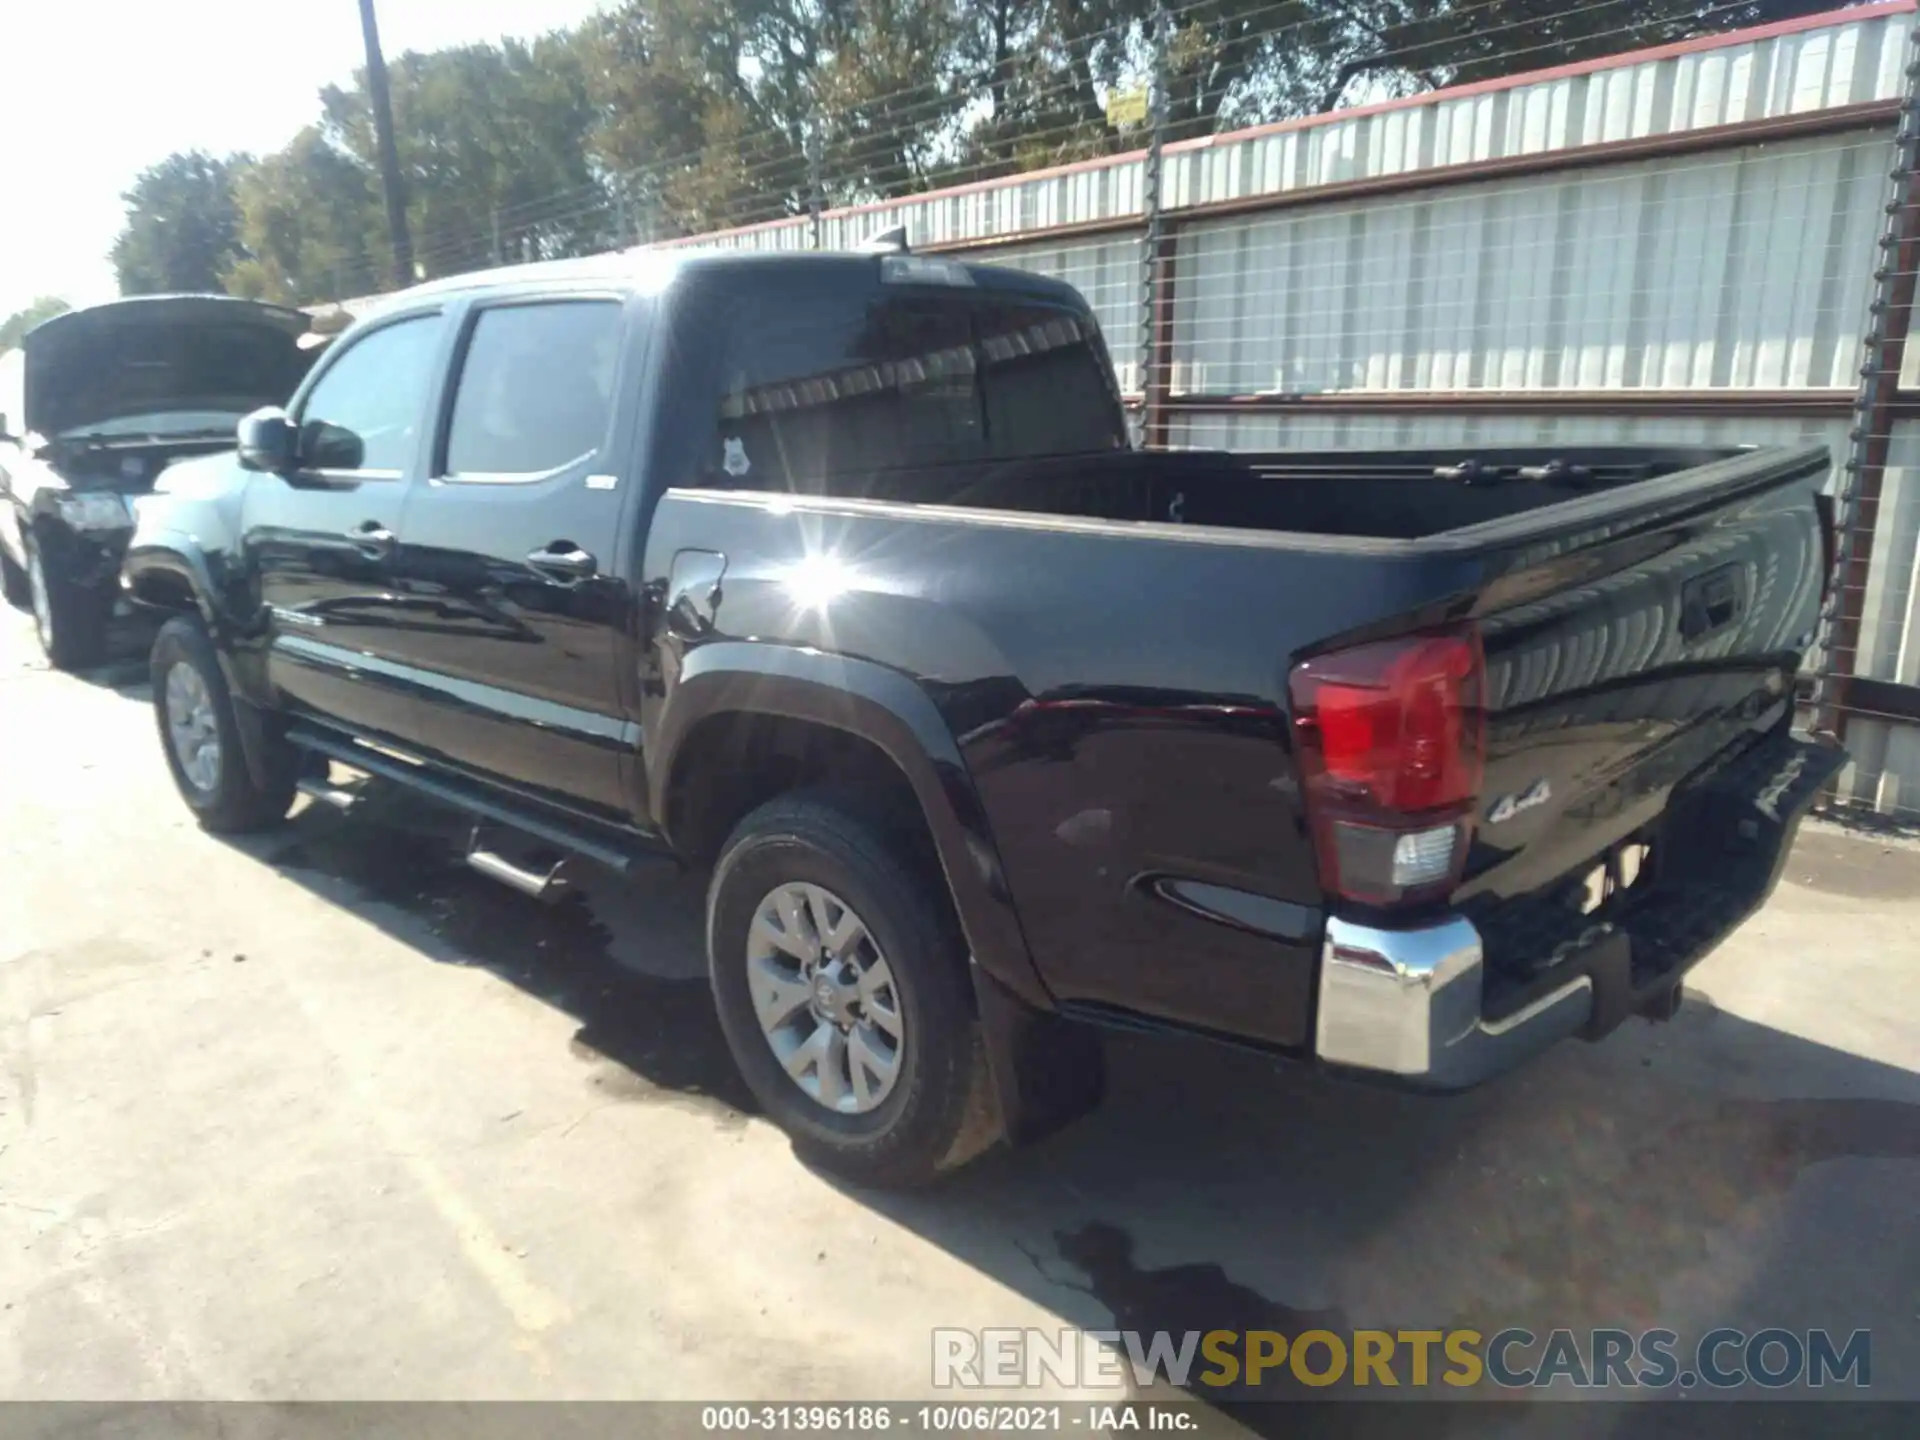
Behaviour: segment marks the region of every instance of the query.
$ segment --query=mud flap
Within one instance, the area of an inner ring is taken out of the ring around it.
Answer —
[[[234,690],[230,671],[227,680],[243,759],[254,785],[265,790],[275,784],[270,758],[284,743],[285,722],[278,714],[264,710],[245,700]],[[223,669],[226,660],[222,654]]]
[[[1021,1146],[1046,1137],[1097,1107],[1104,1092],[1104,1059],[1099,1035],[1093,1028],[1029,1005],[974,963],[971,969],[990,1073],[999,1103],[1007,1143]]]

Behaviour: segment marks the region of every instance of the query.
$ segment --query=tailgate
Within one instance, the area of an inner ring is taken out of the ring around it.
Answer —
[[[1617,491],[1611,519],[1595,504],[1555,535],[1514,546],[1506,571],[1483,596],[1488,716],[1484,781],[1467,871],[1455,899],[1470,909],[1565,888],[1576,904],[1598,861],[1649,834],[1677,785],[1784,723],[1800,659],[1814,639],[1831,541],[1816,498],[1830,464],[1824,451],[1761,451],[1656,482],[1657,495]]]

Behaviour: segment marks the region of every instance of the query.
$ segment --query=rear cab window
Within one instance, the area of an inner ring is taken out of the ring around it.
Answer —
[[[835,494],[837,480],[854,475],[1084,454],[1125,448],[1126,434],[1110,364],[1091,315],[1043,295],[973,286],[884,284],[873,277],[836,277],[840,283],[718,296],[701,318],[720,330],[717,406],[700,483],[727,487]]]

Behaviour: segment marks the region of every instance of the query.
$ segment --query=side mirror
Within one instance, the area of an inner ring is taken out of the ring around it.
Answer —
[[[325,471],[351,471],[363,468],[365,443],[352,429],[316,419],[301,426],[298,435],[298,458],[302,468]]]
[[[243,469],[283,475],[299,464],[299,433],[279,407],[264,407],[244,417],[237,426],[238,460]]]

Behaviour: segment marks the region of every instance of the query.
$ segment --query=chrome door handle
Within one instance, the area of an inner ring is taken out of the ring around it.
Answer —
[[[527,557],[527,562],[537,570],[562,579],[577,580],[589,578],[597,573],[597,560],[592,554],[565,542],[556,542],[548,547],[531,552]]]
[[[381,558],[391,553],[395,545],[396,538],[393,532],[376,521],[368,521],[346,533],[346,538],[358,549],[372,558]]]

